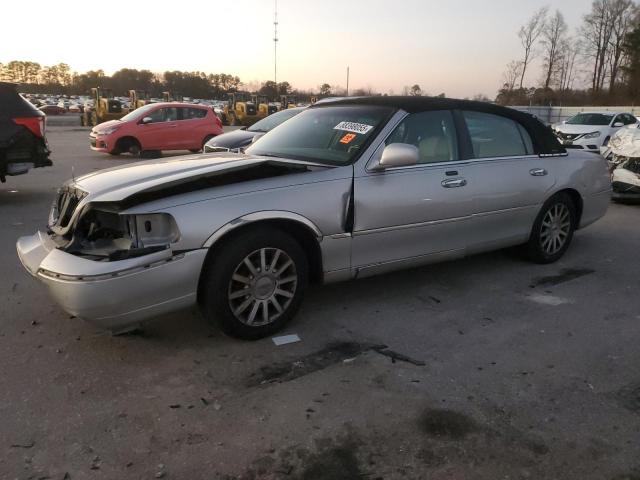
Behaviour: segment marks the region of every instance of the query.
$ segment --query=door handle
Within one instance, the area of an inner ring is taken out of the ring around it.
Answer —
[[[534,168],[529,171],[530,175],[535,176],[544,176],[548,173],[546,169],[542,168]]]
[[[177,125],[175,124],[171,124],[169,125],[168,126],[168,127],[173,128],[177,127]]]
[[[446,179],[441,182],[441,185],[445,188],[453,188],[462,187],[466,185],[467,183],[466,179]]]

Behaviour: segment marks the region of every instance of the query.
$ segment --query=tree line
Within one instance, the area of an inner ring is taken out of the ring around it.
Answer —
[[[6,81],[20,84],[20,90],[26,93],[40,93],[78,95],[87,95],[93,87],[112,90],[116,96],[126,96],[131,89],[149,93],[149,97],[161,97],[163,91],[169,91],[193,98],[222,99],[228,93],[240,90],[244,85],[238,76],[223,73],[215,74],[201,72],[167,71],[163,73],[127,68],[120,69],[111,75],[106,75],[103,70],[92,70],[82,73],[72,72],[70,66],[64,63],[51,66],[43,66],[36,62],[15,60],[4,64],[0,63],[0,81]],[[282,82],[275,86],[274,82],[265,82],[260,90],[272,96],[292,93],[293,87],[287,82]]]
[[[521,56],[507,64],[496,102],[507,105],[575,105],[634,104],[638,102],[640,90],[640,10],[633,0],[594,0],[588,13],[583,16],[581,25],[571,32],[561,11],[550,12],[547,6],[536,11],[519,30],[517,35],[521,46]],[[537,59],[541,60],[540,72],[531,72],[532,62]],[[537,80],[531,80],[537,73]]]

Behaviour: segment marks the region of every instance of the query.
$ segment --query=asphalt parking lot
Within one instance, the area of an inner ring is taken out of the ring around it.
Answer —
[[[640,229],[640,206],[612,204],[605,219],[577,234],[567,255],[556,265],[532,265],[505,251],[434,266],[310,290],[299,316],[284,333],[297,333],[301,342],[276,347],[270,338],[250,343],[227,338],[191,311],[160,318],[135,334],[114,337],[62,312],[48,297],[44,289],[22,269],[13,247],[17,238],[43,228],[56,187],[71,176],[134,161],[130,156],[112,157],[88,150],[88,129],[68,125],[49,128],[54,166],[0,183],[0,426],[0,479],[302,479],[591,479],[640,480],[640,298],[638,294]]]

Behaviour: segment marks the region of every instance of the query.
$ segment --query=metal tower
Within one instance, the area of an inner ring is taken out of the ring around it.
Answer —
[[[275,0],[274,20],[273,25],[274,23],[274,39],[273,37],[274,45],[274,80],[276,87],[276,95],[278,91],[277,88],[277,53],[278,31],[277,6],[277,0]]]

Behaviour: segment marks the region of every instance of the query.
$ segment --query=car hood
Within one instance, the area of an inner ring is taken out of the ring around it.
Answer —
[[[623,128],[618,131],[611,139],[608,146],[614,154],[625,157],[636,158],[640,157],[640,130],[636,128]]]
[[[93,128],[92,131],[98,133],[116,125],[121,125],[123,122],[119,120],[112,120],[105,122],[101,123]]]
[[[245,130],[240,129],[216,136],[207,143],[207,146],[212,147],[216,147],[232,149],[239,148],[250,144],[253,138],[261,132],[252,132]]]
[[[86,202],[118,202],[129,198],[141,192],[151,192],[160,189],[173,188],[179,185],[196,181],[200,178],[204,179],[248,169],[266,164],[295,168],[301,168],[312,166],[328,168],[324,165],[286,159],[227,153],[213,153],[188,156],[170,157],[165,159],[146,161],[94,172],[77,178],[73,181],[67,182],[67,186],[73,186],[87,193]]]
[[[609,128],[608,126],[604,125],[580,125],[560,124],[556,124],[553,128],[557,131],[567,134],[581,134],[593,132],[598,131],[602,131]]]

